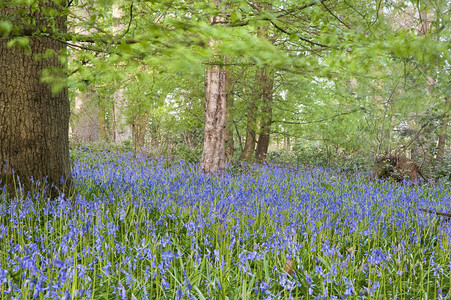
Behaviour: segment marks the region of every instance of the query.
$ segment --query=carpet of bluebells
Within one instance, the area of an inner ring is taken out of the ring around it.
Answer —
[[[231,168],[221,176],[204,175],[195,165],[184,162],[167,161],[126,153],[95,153],[78,150],[71,152],[76,193],[69,196],[62,194],[53,201],[47,201],[42,191],[12,195],[0,190],[0,298],[5,299],[441,299],[451,299],[451,222],[433,214],[422,212],[419,207],[450,212],[451,194],[450,188],[440,184],[418,185],[368,181],[364,175],[346,176],[337,171],[321,169],[292,169],[272,166]]]

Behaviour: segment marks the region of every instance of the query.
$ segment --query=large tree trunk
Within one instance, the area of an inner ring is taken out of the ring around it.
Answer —
[[[30,185],[29,179],[40,180],[47,178],[47,183],[59,189],[71,184],[71,174],[69,156],[69,142],[68,137],[70,108],[67,87],[60,90],[56,93],[52,93],[52,87],[48,84],[41,82],[42,71],[47,68],[56,68],[62,71],[59,75],[61,80],[67,80],[65,68],[58,59],[58,55],[65,52],[64,44],[53,39],[44,37],[29,37],[30,53],[25,53],[24,49],[10,48],[6,45],[10,39],[0,38],[0,173],[1,185],[6,183],[9,191],[13,193],[13,169],[15,173],[19,177],[27,189]],[[46,23],[47,17],[36,11],[34,19],[38,28],[48,28],[47,32],[58,31],[66,32],[65,15],[50,19],[55,22],[55,30]],[[35,59],[35,55],[49,51],[54,50],[57,54],[47,59]],[[0,9],[0,15],[7,15],[14,16],[18,11],[10,9]],[[60,7],[55,4],[41,3],[41,7],[54,6],[58,11]]]
[[[262,69],[262,82],[263,86],[262,93],[262,117],[259,137],[256,150],[256,158],[257,162],[262,163],[266,158],[269,146],[270,138],[270,133],[272,121],[272,110],[273,94],[274,72],[267,68]]]
[[[446,143],[447,135],[448,124],[450,120],[451,101],[451,97],[447,97],[445,101],[445,106],[443,118],[441,124],[441,126],[439,130],[438,149],[437,154],[437,160],[438,162],[442,162],[444,157],[445,151],[445,147]]]
[[[205,81],[206,91],[204,141],[203,151],[200,164],[201,169],[207,173],[221,173],[225,167],[225,138],[226,116],[226,71],[224,67],[215,65],[207,68],[206,75],[206,83]]]

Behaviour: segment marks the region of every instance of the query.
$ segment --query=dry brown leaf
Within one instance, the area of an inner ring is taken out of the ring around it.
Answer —
[[[294,271],[294,261],[292,259],[288,259],[286,264],[285,266],[285,270],[289,275],[293,275]]]

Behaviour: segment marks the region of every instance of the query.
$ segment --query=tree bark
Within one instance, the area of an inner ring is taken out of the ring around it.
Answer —
[[[439,129],[438,147],[437,156],[437,162],[442,162],[444,157],[445,151],[445,147],[446,143],[447,135],[448,124],[450,120],[451,101],[451,97],[448,96],[445,101],[445,106],[444,113],[440,128]]]
[[[200,163],[200,167],[205,173],[210,174],[214,173],[218,174],[223,172],[225,168],[225,136],[227,109],[227,97],[226,93],[227,79],[227,73],[224,66],[213,65],[207,67],[206,71],[205,86],[206,95],[204,108],[205,112],[204,129],[204,142],[202,155]],[[211,19],[211,23],[218,22],[226,22],[226,17],[215,17]],[[208,45],[213,48],[218,41],[211,40]],[[214,4],[219,7],[221,0],[213,0]]]
[[[266,69],[262,69],[262,82],[263,86],[262,93],[262,115],[260,131],[259,137],[256,150],[256,161],[260,163],[264,162],[266,158],[269,146],[270,138],[270,133],[272,121],[272,108],[273,96],[274,72],[268,68],[264,68]]]
[[[253,154],[254,154],[256,141],[257,118],[256,114],[258,101],[261,99],[262,93],[261,91],[262,87],[262,79],[261,74],[263,73],[259,70],[257,70],[254,87],[252,90],[252,96],[248,103],[247,112],[246,135],[245,144],[242,152],[240,156],[240,160],[246,161],[250,161]]]
[[[105,102],[103,99],[98,99],[97,103],[98,105],[98,122],[99,126],[98,127],[100,140],[107,142],[110,142],[112,139],[113,133],[111,129],[111,126],[109,126],[111,122],[107,122],[107,120],[106,116],[107,110]]]
[[[208,67],[206,73],[206,92],[205,115],[204,142],[200,166],[203,171],[207,173],[221,173],[225,168],[225,138],[226,116],[226,88],[226,71],[224,67],[213,65],[215,66]]]
[[[132,133],[134,149],[135,153],[140,152],[142,151],[145,146],[145,139],[147,128],[148,117],[147,114],[141,113],[137,113],[133,118],[132,129]]]
[[[100,137],[99,130],[99,113],[97,104],[93,100],[93,92],[91,87],[89,92],[85,92],[77,91],[77,94],[75,98],[75,107],[72,130],[73,139],[78,143],[87,143],[87,144],[99,141]]]
[[[126,101],[124,95],[124,89],[121,88],[115,92],[113,96],[114,100],[113,109],[113,138],[115,143],[121,143],[132,138],[132,133],[131,126],[127,123],[126,114],[126,110],[127,106]]]
[[[230,70],[226,70],[226,117],[225,140],[225,158],[226,162],[231,162],[233,158],[234,152],[234,146],[233,125],[233,103],[232,90],[231,92],[232,87],[230,83]]]
[[[67,73],[64,65],[59,62],[58,55],[66,55],[64,44],[47,37],[34,36],[29,38],[29,54],[22,49],[8,47],[9,38],[0,38],[0,173],[1,185],[6,184],[9,192],[14,193],[14,186],[13,182],[18,175],[26,189],[33,187],[29,179],[42,181],[46,179],[49,185],[61,190],[70,185],[72,180],[69,157],[69,123],[70,107],[67,86],[56,92],[52,92],[52,86],[41,81],[42,72],[49,68],[54,68],[58,81],[64,82],[67,78]],[[46,28],[48,33],[61,32],[66,32],[66,15],[51,17],[51,22],[47,21],[48,17],[37,11],[34,18],[37,28]],[[47,59],[36,59],[35,56],[50,50],[55,51],[55,55]],[[62,4],[53,4],[53,2],[42,2],[41,7],[53,7],[59,12],[63,9]],[[17,15],[17,9],[0,9],[0,15],[12,16]],[[54,21],[54,25],[49,24]]]
[[[124,95],[124,90],[125,89],[121,88],[115,92],[114,95],[113,117],[114,117],[113,123],[114,133],[114,141],[117,143],[121,143],[132,138],[132,133],[131,126],[127,123],[126,112],[127,104]],[[120,1],[113,4],[112,15],[114,20],[115,18],[115,23],[113,27],[113,32],[117,34],[121,33],[125,28],[125,24],[121,20],[124,14],[119,5]]]

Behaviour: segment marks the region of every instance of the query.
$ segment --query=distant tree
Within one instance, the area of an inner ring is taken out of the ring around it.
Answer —
[[[255,152],[255,146],[257,139],[256,135],[257,131],[257,105],[261,97],[262,93],[260,82],[260,76],[261,74],[260,69],[256,69],[255,83],[252,88],[252,95],[247,98],[246,121],[246,125],[245,144],[240,156],[240,160],[246,161],[250,161],[252,157]]]
[[[260,124],[259,136],[256,149],[255,155],[257,162],[262,163],[266,160],[267,155],[270,141],[272,118],[273,92],[274,78],[274,71],[270,68],[265,68],[261,70],[261,76],[260,83],[262,90],[262,106],[261,113],[262,111],[262,116]]]
[[[77,89],[75,97],[75,108],[72,113],[71,132],[71,137],[75,142],[87,144],[99,141],[100,140],[99,121],[100,123],[98,104],[94,100],[95,92],[94,83],[89,83],[89,85],[82,90],[81,88]],[[86,0],[79,0],[79,6],[73,9],[73,18],[76,18],[84,22],[88,22],[90,16],[89,6],[86,6]],[[84,35],[88,35],[89,33],[86,27],[79,26],[74,28],[74,33]],[[77,60],[76,53],[72,59]],[[77,43],[77,45],[82,46],[82,43]]]
[[[233,131],[234,133],[233,122],[233,105],[234,101],[233,96],[233,85],[231,82],[231,69],[226,70],[226,117],[225,140],[225,158],[226,162],[231,162],[233,158],[234,152],[234,136]]]
[[[448,125],[450,121],[451,107],[451,97],[447,96],[445,101],[445,105],[444,112],[441,122],[439,130],[439,136],[437,150],[437,160],[438,162],[442,162],[445,154],[445,148],[446,142],[448,135],[447,133],[448,129]]]
[[[127,100],[124,96],[124,88],[120,87],[114,94],[113,118],[113,126],[114,130],[113,133],[114,141],[118,143],[123,142],[132,138],[132,129],[130,125],[126,120],[126,112]],[[114,24],[113,31],[116,35],[121,36],[123,31],[125,30],[125,25],[122,21],[122,17],[124,16],[124,13],[120,6],[120,1],[115,1],[112,8],[112,15]],[[115,83],[120,86],[121,83]]]

